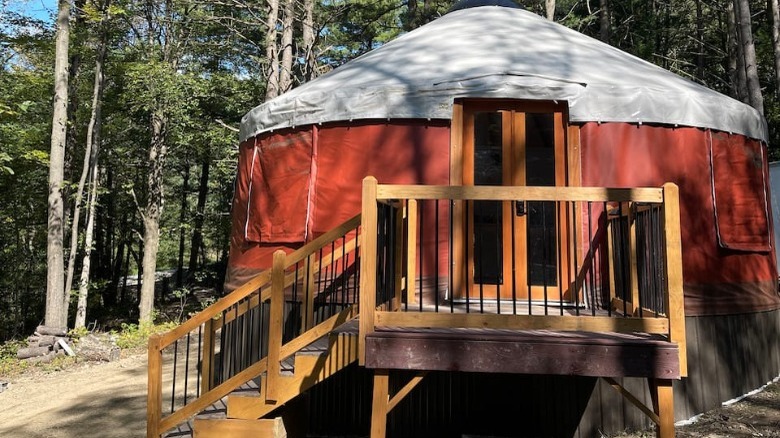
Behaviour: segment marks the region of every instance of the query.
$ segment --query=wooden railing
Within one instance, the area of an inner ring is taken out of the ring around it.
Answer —
[[[687,375],[683,301],[678,187],[670,182],[659,188],[527,187],[379,185],[372,176],[363,181],[360,339],[359,344],[361,365],[365,360],[365,337],[379,326],[430,328],[496,328],[507,329],[642,333],[659,334],[678,344],[681,376]],[[496,208],[498,220],[495,227],[474,224],[476,215],[488,208]],[[489,254],[478,246],[479,232],[500,240],[496,254]],[[494,265],[501,266],[492,276],[483,274]],[[537,248],[524,251],[532,239]],[[534,267],[527,264],[529,259],[536,259]],[[540,219],[545,214],[553,218]]]
[[[167,431],[180,425],[242,385],[266,372],[268,376],[265,380],[267,398],[273,400],[275,383],[280,374],[280,362],[357,314],[359,263],[358,230],[361,220],[358,215],[288,255],[280,250],[273,255],[273,266],[169,332],[149,338],[148,357],[147,438],[158,437]]]

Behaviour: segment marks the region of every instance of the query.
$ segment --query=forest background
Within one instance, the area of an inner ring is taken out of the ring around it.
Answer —
[[[453,0],[62,0],[47,14],[11,0],[0,0],[0,341],[25,337],[39,324],[110,329],[123,322],[166,318],[156,310],[171,302],[180,310],[167,318],[183,318],[184,303],[202,305],[219,296],[228,255],[231,205],[237,160],[238,128],[241,116],[251,108],[446,13]],[[770,126],[769,158],[780,159],[780,27],[776,0],[522,0],[524,8],[610,44],[689,79],[750,104],[764,114]],[[155,272],[172,272],[159,293],[154,294]],[[214,297],[192,294],[201,287],[215,291]]]

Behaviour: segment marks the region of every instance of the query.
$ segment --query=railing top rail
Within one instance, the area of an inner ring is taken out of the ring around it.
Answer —
[[[395,185],[377,184],[376,199],[441,199],[464,200],[492,200],[497,201],[519,199],[527,201],[563,201],[628,202],[663,203],[663,188],[646,187],[642,188],[571,187],[541,187],[519,186],[446,186],[424,185]]]

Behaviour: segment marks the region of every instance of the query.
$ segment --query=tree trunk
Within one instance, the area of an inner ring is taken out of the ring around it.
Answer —
[[[98,179],[97,162],[93,163],[93,169],[91,177],[88,205],[87,220],[85,232],[84,254],[83,258],[79,288],[77,308],[74,328],[85,327],[90,275],[90,265],[92,249],[92,244],[97,197]],[[94,160],[97,161],[97,155]],[[97,143],[95,147],[97,150]]]
[[[309,81],[317,76],[316,65],[316,59],[314,49],[316,38],[314,27],[314,8],[315,4],[314,0],[304,0],[304,16],[302,24],[302,40],[304,49],[305,63],[305,69],[303,77],[303,81]],[[410,13],[412,13],[412,9],[411,5],[416,5],[416,1],[409,1]]]
[[[701,0],[695,0],[696,14],[696,30],[697,48],[696,61],[697,71],[696,76],[700,83],[704,83],[704,58],[705,54],[704,39],[704,20]]]
[[[67,122],[68,82],[68,64],[69,26],[70,7],[69,0],[59,0],[55,46],[54,91],[54,98],[48,188],[47,255],[47,288],[45,318],[45,325],[63,327],[67,326],[67,315],[65,311],[65,301],[69,298],[64,289],[64,269],[63,238],[64,216],[62,192]]]
[[[772,28],[773,46],[776,82],[776,88],[775,92],[780,96],[780,7],[777,0],[769,0],[772,17]]]
[[[736,10],[733,2],[729,1],[727,5],[728,50],[730,75],[732,88],[732,92],[734,97],[744,103],[749,103],[747,95],[747,83],[746,79],[742,46],[737,28],[737,24]]]
[[[269,9],[266,22],[267,29],[266,40],[266,56],[268,64],[266,92],[265,97],[266,101],[274,98],[279,95],[279,53],[277,39],[278,5],[278,0],[268,0]]]
[[[107,38],[107,34],[104,28],[105,24],[101,24],[100,40],[95,65],[95,75],[92,100],[92,109],[88,126],[85,151],[90,151],[90,186],[88,200],[87,222],[85,229],[84,252],[79,288],[75,325],[76,328],[84,327],[86,323],[86,316],[92,245],[97,201],[99,176],[98,167],[98,161],[101,137],[102,115],[102,102],[104,83],[103,65],[105,57]]]
[[[600,40],[608,44],[610,43],[610,26],[611,20],[610,11],[609,0],[600,0],[599,21],[600,31],[599,36]]]
[[[556,4],[555,0],[545,0],[546,14],[546,18],[551,21],[554,21],[555,6]]]
[[[284,5],[282,21],[282,35],[281,42],[282,56],[279,76],[279,92],[284,93],[292,89],[293,45],[293,39],[295,8],[295,0],[284,0]]]
[[[751,15],[750,11],[749,0],[734,0],[735,15],[737,19],[737,27],[743,52],[749,104],[757,110],[760,114],[764,115],[763,100],[757,70],[757,63],[751,25]]]
[[[190,274],[194,273],[198,267],[198,255],[203,241],[202,230],[205,218],[205,208],[208,192],[208,186],[210,166],[210,157],[206,156],[203,161],[201,169],[201,173],[199,183],[198,198],[190,251],[189,264],[189,270]]]
[[[185,164],[183,179],[183,184],[181,193],[179,223],[179,243],[177,263],[176,282],[176,287],[181,288],[183,284],[183,275],[184,261],[185,243],[186,229],[185,225],[187,208],[187,201],[189,189],[190,167],[189,160],[185,158]]]
[[[159,222],[162,214],[163,202],[163,167],[167,149],[166,138],[167,119],[165,115],[156,110],[151,117],[151,126],[152,136],[149,155],[149,174],[147,180],[147,202],[143,218],[144,228],[143,243],[142,280],[139,303],[139,321],[144,322],[151,322],[153,315],[153,310],[155,294],[155,283],[156,261],[159,245]]]

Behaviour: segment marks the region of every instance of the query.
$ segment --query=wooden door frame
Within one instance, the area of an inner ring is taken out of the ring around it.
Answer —
[[[556,130],[555,162],[564,171],[556,173],[556,186],[580,186],[580,164],[579,127],[568,124],[568,106],[566,102],[516,100],[512,99],[456,99],[453,104],[450,146],[450,185],[464,185],[464,168],[470,163],[473,168],[473,154],[465,154],[467,142],[472,142],[471,151],[473,147],[474,126],[471,117],[475,112],[499,111],[503,110],[524,113],[554,113]],[[470,272],[471,264],[464,260],[466,240],[466,231],[464,227],[464,209],[462,203],[455,203],[453,211],[453,233],[452,240],[454,260],[450,261],[453,265],[452,291],[451,298],[464,299],[470,296],[466,290],[469,282],[465,272]],[[559,246],[568,253],[559,255],[559,264],[562,268],[570,265],[574,244],[581,245],[576,238],[570,243],[567,236],[574,235],[569,212],[559,211],[560,236],[565,239]],[[574,301],[571,291],[568,269],[562,269],[558,279],[564,301]],[[515,152],[521,149],[524,155],[525,149],[512,145]],[[530,294],[534,296],[533,286]],[[503,226],[509,226],[507,220]],[[511,157],[515,160],[521,157]],[[511,184],[517,184],[516,180]]]

